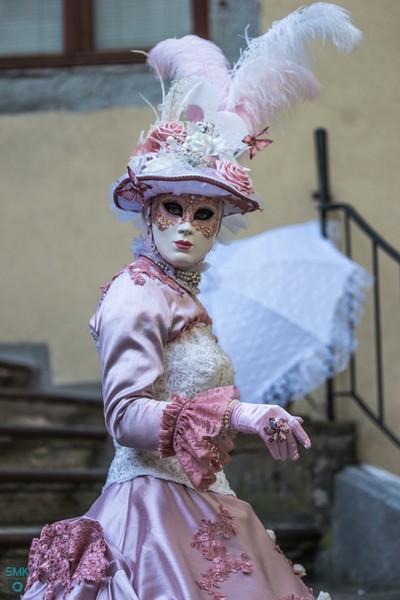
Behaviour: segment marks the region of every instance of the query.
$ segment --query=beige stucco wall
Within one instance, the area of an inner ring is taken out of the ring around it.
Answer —
[[[62,112],[36,113],[0,117],[1,176],[1,207],[0,234],[2,291],[0,341],[44,341],[50,346],[54,379],[57,383],[98,380],[100,374],[95,350],[87,330],[87,323],[99,296],[98,287],[130,259],[129,243],[134,234],[131,225],[118,223],[108,214],[108,183],[119,176],[141,130],[151,122],[153,116],[146,107],[107,110],[84,114]],[[332,187],[336,198],[352,203],[394,246],[399,247],[400,204],[398,200],[400,143],[397,129],[399,110],[400,5],[397,0],[342,0],[341,4],[352,12],[356,22],[365,32],[364,43],[357,53],[347,58],[330,48],[317,48],[317,72],[323,84],[321,96],[315,103],[302,106],[269,132],[275,143],[253,162],[253,178],[265,201],[265,211],[252,224],[246,235],[289,223],[306,221],[315,215],[310,195],[316,184],[313,138],[313,130],[320,125],[329,129]],[[339,410],[340,418],[356,418],[360,426],[360,449],[362,459],[400,474],[399,462],[388,444],[367,422],[358,410],[343,402]],[[399,432],[400,426],[398,400],[400,385],[397,365],[400,356],[398,328],[393,327],[394,311],[399,309],[397,299],[390,300],[384,323],[384,335],[387,340],[388,414]],[[264,28],[300,5],[297,0],[262,0],[262,15]],[[386,299],[398,289],[398,273],[383,266]],[[369,350],[361,356],[367,387],[371,374]],[[366,320],[359,335],[368,342],[371,327]],[[368,266],[366,251],[362,245],[357,258]]]

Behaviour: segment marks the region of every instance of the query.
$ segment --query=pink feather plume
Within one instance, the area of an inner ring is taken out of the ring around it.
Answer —
[[[302,7],[281,20],[274,23],[267,33],[248,42],[248,46],[233,69],[231,90],[223,106],[225,110],[237,112],[253,131],[272,122],[281,108],[291,108],[304,99],[313,99],[319,91],[319,84],[310,67],[310,42],[319,37],[323,43],[330,39],[339,50],[350,52],[359,45],[362,34],[353,24],[347,11],[336,5],[323,2],[318,2],[307,7]]]
[[[218,46],[212,42],[194,35],[188,35],[178,39],[167,39],[157,44],[149,53],[148,64],[163,78],[177,79],[189,76],[195,76],[205,80],[212,84],[217,91],[221,101],[225,98],[230,89],[231,81],[228,62],[225,56]]]
[[[255,62],[254,66],[255,74],[249,79],[248,69],[243,79],[246,79],[246,86],[234,95],[234,104],[225,108],[235,112],[245,121],[250,131],[255,131],[259,128],[274,121],[281,110],[285,108],[289,109],[295,104],[303,100],[311,101],[317,96],[320,90],[320,84],[314,75],[309,69],[287,60],[278,61],[274,60],[262,69]]]
[[[317,2],[307,7],[302,7],[277,22],[263,35],[251,40],[231,72],[225,54],[212,42],[191,34],[179,39],[168,39],[159,43],[150,51],[148,63],[158,77],[178,80],[190,76],[197,77],[210,83],[218,93],[219,109],[236,113],[244,120],[252,133],[276,119],[277,114],[281,109],[293,107],[302,100],[313,100],[320,90],[320,84],[311,70],[310,46],[312,41],[319,37],[323,43],[330,40],[340,50],[351,53],[359,44],[363,35],[353,24],[348,12],[333,3]],[[178,93],[183,91],[176,88],[172,97],[167,98],[165,113],[176,118],[181,109],[187,108]],[[180,100],[181,104],[175,112],[170,108]]]

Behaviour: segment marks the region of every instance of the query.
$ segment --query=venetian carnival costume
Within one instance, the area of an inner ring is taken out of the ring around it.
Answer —
[[[248,149],[252,155],[270,142],[255,132],[283,106],[316,94],[318,84],[309,68],[303,45],[308,36],[331,38],[337,46],[348,51],[357,45],[361,35],[345,11],[333,5],[318,3],[275,24],[267,34],[251,41],[232,73],[228,69],[225,57],[213,43],[193,36],[159,43],[150,53],[149,62],[159,76],[176,78],[162,102],[162,113],[146,137],[142,137],[128,165],[127,171],[113,188],[113,201],[119,210],[143,214],[144,238],[136,247],[137,260],[126,267],[106,285],[90,326],[96,342],[102,367],[106,426],[114,441],[115,453],[103,492],[84,516],[45,526],[39,539],[32,541],[25,599],[206,600],[234,600],[248,596],[255,600],[315,600],[314,593],[303,584],[298,569],[287,560],[247,503],[237,499],[223,472],[237,431],[259,434],[275,459],[298,458],[295,436],[306,448],[311,444],[298,419],[280,407],[240,403],[231,362],[213,337],[211,320],[196,296],[203,266],[202,260],[184,267],[161,251],[157,238],[177,226],[213,244],[219,226],[231,229],[242,215],[261,207],[247,171],[237,161]],[[176,255],[188,253],[190,245],[183,241]]]

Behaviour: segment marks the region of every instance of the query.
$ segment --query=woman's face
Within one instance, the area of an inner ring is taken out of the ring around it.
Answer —
[[[165,260],[174,266],[182,268],[194,266],[202,260],[211,248],[218,233],[222,219],[223,205],[220,199],[190,194],[184,194],[177,196],[169,194],[163,194],[154,198],[152,202],[151,214],[152,232],[154,242],[159,253]]]

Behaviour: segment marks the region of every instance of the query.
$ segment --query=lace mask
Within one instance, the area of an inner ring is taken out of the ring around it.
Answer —
[[[168,262],[176,267],[192,267],[201,261],[211,248],[218,233],[223,215],[223,205],[220,199],[190,194],[184,194],[177,196],[169,194],[162,194],[152,199],[151,212],[151,227],[154,243],[159,254]]]
[[[216,198],[186,194],[175,196],[168,194],[162,194],[153,199],[151,216],[152,222],[161,231],[165,231],[168,227],[183,223],[186,221],[190,222],[195,229],[200,232],[208,239],[215,236],[218,232],[222,218],[223,206],[221,200]]]

